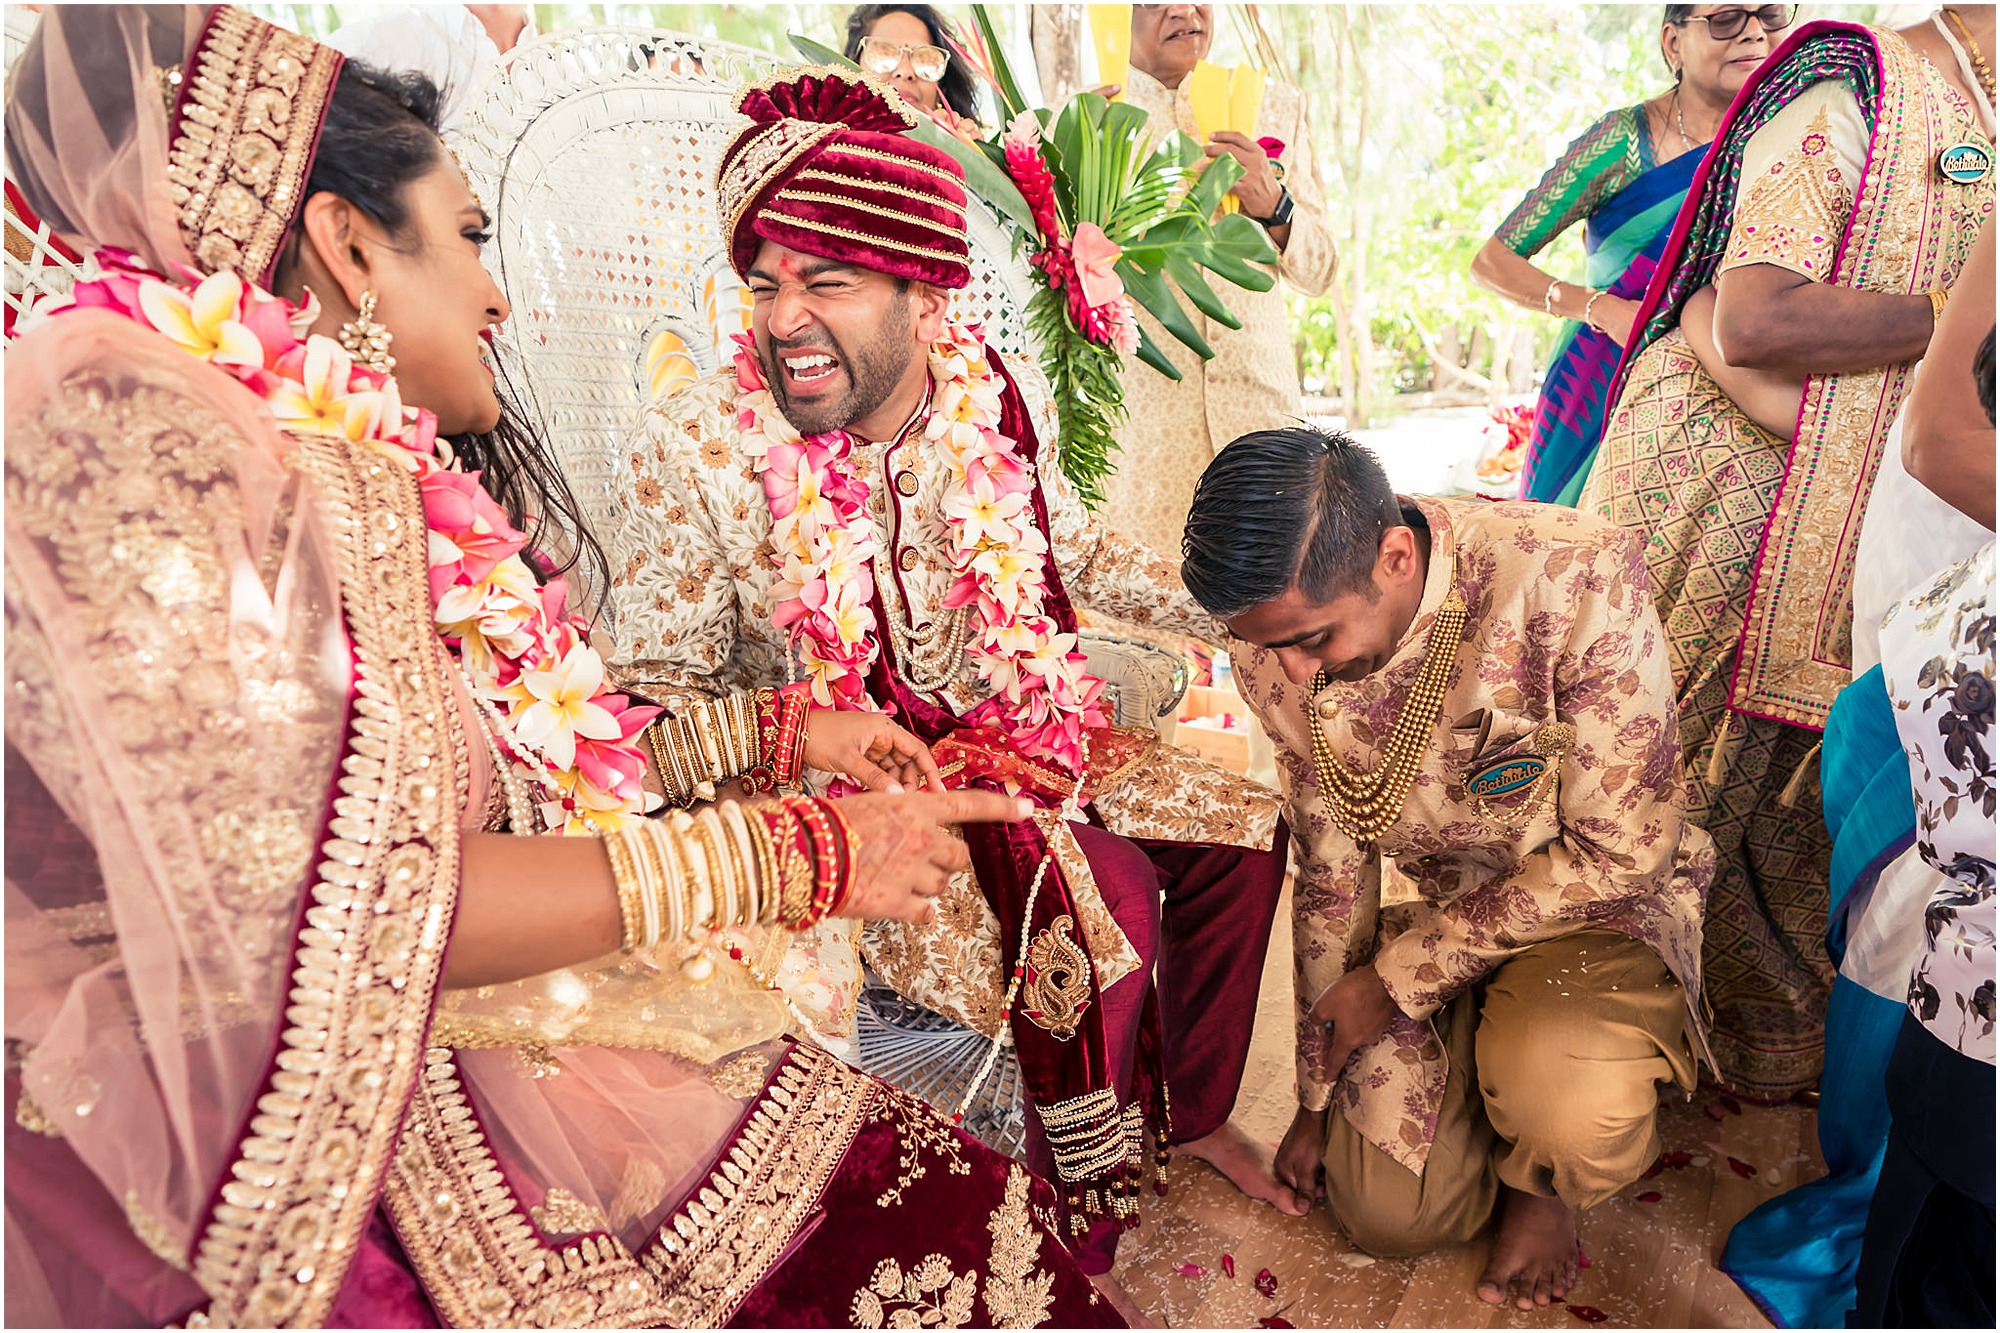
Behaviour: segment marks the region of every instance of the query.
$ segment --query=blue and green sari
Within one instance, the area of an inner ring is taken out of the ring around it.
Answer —
[[[1537,404],[1523,472],[1522,497],[1575,507],[1601,435],[1612,381],[1622,356],[1622,348],[1608,336],[1580,322],[1569,321],[1546,374]],[[1585,221],[1584,243],[1586,252],[1585,283],[1614,297],[1636,301],[1643,297],[1704,152],[1695,150],[1650,168],[1612,195]]]

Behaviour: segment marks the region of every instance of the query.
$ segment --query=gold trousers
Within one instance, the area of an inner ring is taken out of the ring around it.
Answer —
[[[1656,1123],[1659,1082],[1693,1088],[1695,1072],[1683,989],[1652,948],[1614,931],[1585,931],[1527,948],[1438,1013],[1435,1022],[1450,1065],[1433,1144],[1422,1175],[1413,1173],[1364,1138],[1337,1109],[1329,1115],[1322,1157],[1332,1218],[1354,1245],[1380,1256],[1412,1255],[1474,1239],[1493,1214],[1500,1184],[1540,1196],[1555,1195],[1581,1211],[1637,1180],[1661,1152]]]

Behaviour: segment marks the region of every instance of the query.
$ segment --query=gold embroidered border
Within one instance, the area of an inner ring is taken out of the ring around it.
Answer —
[[[636,1259],[614,1235],[596,1234],[556,1248],[544,1242],[492,1154],[449,1049],[431,1047],[383,1196],[400,1240],[442,1315],[456,1327],[719,1327],[728,1321],[817,1210],[825,1190],[858,1133],[879,1112],[881,1086],[818,1047],[800,1045],[786,1056],[706,1181],[666,1219]]]
[[[453,1051],[435,1046],[425,1051],[423,1080],[414,1097],[383,1197],[396,1231],[429,1296],[449,1324],[458,1327],[651,1327],[667,1318],[656,1288],[615,1235],[586,1235],[562,1247],[547,1246],[495,1161],[461,1080]]]
[[[430,619],[421,507],[407,474],[343,440],[316,435],[298,440],[296,458],[317,485],[341,569],[343,609],[355,656],[355,697],[335,812],[304,923],[296,938],[286,1027],[248,1131],[194,1250],[192,1272],[213,1301],[207,1320],[239,1326],[323,1325],[368,1219],[401,1122],[398,1113],[416,1080],[430,1005],[438,983],[458,881],[459,833],[456,816],[468,783],[465,747]]]
[[[837,124],[816,125],[786,119],[751,132],[741,148],[723,162],[715,180],[724,241],[731,246],[746,210],[764,188],[797,160],[843,128]]]
[[[677,1327],[721,1327],[769,1272],[807,1219],[817,1210],[821,1196],[861,1129],[875,1115],[880,1085],[819,1047],[799,1045],[788,1055],[706,1184],[664,1221],[641,1259],[667,1292],[668,1318]]]
[[[966,213],[965,205],[938,194],[925,192],[884,180],[872,180],[867,183],[870,190],[889,193],[917,202],[944,208],[963,218]],[[852,180],[809,167],[800,171],[792,180],[792,186],[816,184],[839,188],[850,185]],[[837,144],[828,154],[850,150]]]
[[[1851,681],[1852,576],[1861,519],[1888,431],[1911,380],[1906,364],[1809,379],[1787,469],[1758,553],[1731,691],[1730,709],[1816,730],[1824,727],[1834,696]],[[1935,179],[1936,151],[1954,138],[1983,137],[1968,117],[1958,126],[1926,91],[1925,64],[1900,37],[1877,33],[1885,73],[1874,135],[1849,227],[1831,281],[1841,287],[1911,293],[1947,286],[1969,253],[1973,228],[1954,234],[1971,201],[1991,198],[1991,180],[1969,187]]]
[[[210,271],[230,269],[254,283],[268,273],[298,205],[316,144],[319,125],[342,63],[340,53],[229,7],[215,10],[187,72],[181,113],[170,149],[168,177],[182,235],[197,264]]]

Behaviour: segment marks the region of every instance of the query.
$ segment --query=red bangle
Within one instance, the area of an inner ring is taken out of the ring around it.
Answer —
[[[800,687],[787,687],[782,690],[763,688],[754,692],[758,737],[757,741],[758,763],[742,776],[747,792],[756,795],[799,784],[802,773],[806,710],[809,696]]]

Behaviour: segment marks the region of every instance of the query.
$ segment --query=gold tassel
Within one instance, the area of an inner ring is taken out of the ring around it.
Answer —
[[[1786,809],[1794,808],[1805,786],[1809,769],[1816,769],[1816,763],[1824,742],[1815,744],[1795,769],[1779,797],[1779,804]]]
[[[1729,765],[1747,727],[1738,726],[1738,714],[1725,713],[1722,729],[1717,738],[1706,773],[1706,782],[1711,788],[1721,786],[1726,778]]]

